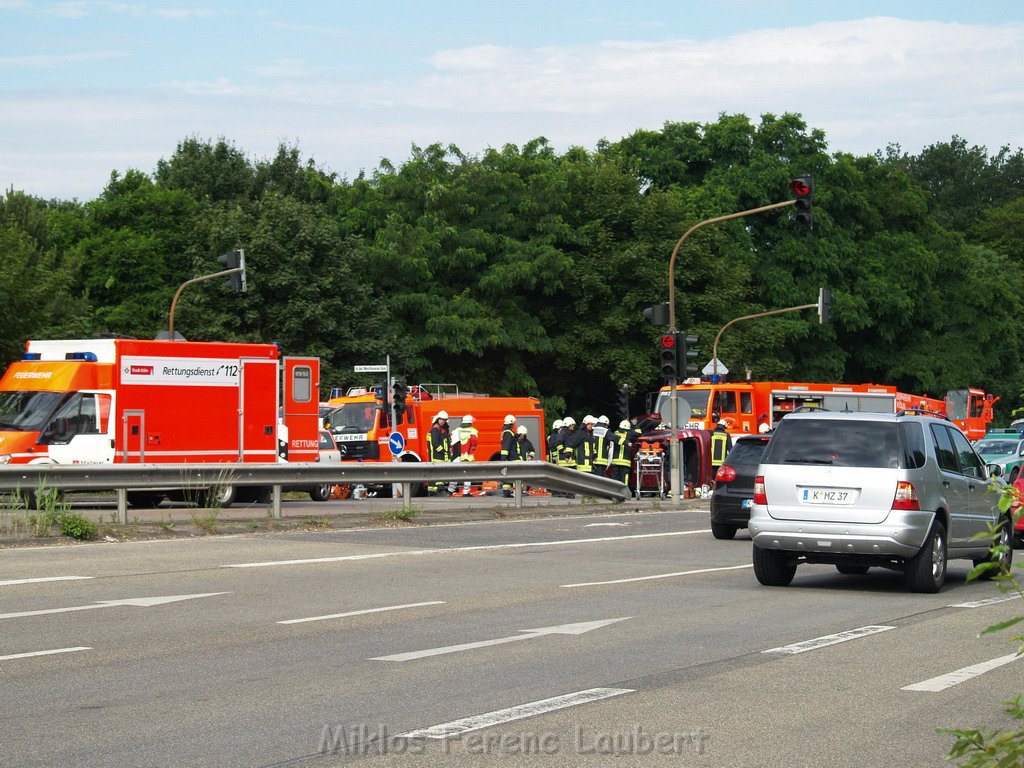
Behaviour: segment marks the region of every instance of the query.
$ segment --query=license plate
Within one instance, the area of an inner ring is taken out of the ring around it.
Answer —
[[[830,488],[803,488],[801,491],[801,502],[809,504],[842,505],[852,505],[856,500],[856,492],[850,489]]]
[[[752,507],[753,503],[753,499],[743,499],[741,503],[741,509],[748,509]]]

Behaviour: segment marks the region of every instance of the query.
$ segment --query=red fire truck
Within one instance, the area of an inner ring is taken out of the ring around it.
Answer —
[[[0,381],[0,464],[35,463],[72,464],[121,463],[180,463],[316,461],[318,457],[319,360],[306,357],[282,358],[277,345],[126,339],[28,341],[23,359],[10,365]],[[132,492],[128,498],[134,505],[155,505],[165,497],[184,499],[191,490],[178,488],[157,492]],[[236,490],[227,483],[216,489],[216,502],[225,507],[236,499]],[[196,501],[209,501],[210,488],[196,493]],[[264,496],[267,489],[239,489]]]
[[[689,379],[677,387],[677,398],[684,411],[688,406],[689,416],[684,427],[692,429],[713,429],[712,413],[726,421],[728,430],[735,435],[756,433],[763,422],[773,427],[785,414],[800,408],[820,408],[837,411],[872,412],[897,412],[911,407],[944,414],[960,427],[971,440],[982,438],[993,419],[992,407],[998,398],[978,388],[952,390],[942,399],[904,393],[891,386],[870,384],[839,384],[784,382],[705,382],[698,379]],[[655,410],[666,422],[670,422],[670,387],[663,387],[658,394]]]
[[[537,460],[544,460],[546,455],[543,408],[538,399],[527,397],[492,397],[488,395],[463,392],[455,384],[421,384],[408,387],[404,412],[398,415],[396,429],[391,429],[391,415],[383,385],[350,390],[348,395],[327,401],[333,408],[325,418],[325,425],[335,438],[343,461],[389,462],[393,460],[412,462],[431,461],[426,439],[435,417],[441,411],[448,413],[448,423],[452,433],[461,423],[464,416],[471,415],[480,438],[475,455],[476,461],[499,460],[504,419],[508,414],[516,417],[516,425],[527,427],[527,436],[534,446]],[[402,448],[394,455],[388,442],[393,433],[401,435]],[[382,493],[390,493],[391,487],[387,486],[376,489]],[[425,488],[419,487],[415,492],[422,493]]]

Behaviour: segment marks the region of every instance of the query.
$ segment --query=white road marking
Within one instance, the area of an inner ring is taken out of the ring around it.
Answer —
[[[65,648],[40,651],[0,656],[0,661],[15,659],[58,654],[88,650],[92,647],[71,647]]]
[[[445,739],[460,736],[466,733],[554,711],[634,692],[634,689],[594,688],[495,711],[476,715],[423,729],[401,734],[399,738]]]
[[[320,616],[287,620],[276,622],[279,624],[293,624],[325,620],[355,616],[402,609],[426,606],[445,604],[445,601],[430,601],[417,603],[391,606],[359,610],[342,613]]]
[[[370,660],[403,662],[423,658],[454,653],[545,636],[553,634],[578,635],[615,623],[631,618],[632,617],[623,617],[613,619],[584,622],[527,630],[521,630],[519,634],[511,636],[462,644],[372,658]]]
[[[949,605],[949,607],[964,608],[971,609],[1008,601],[1018,599],[1021,595],[1015,594],[1013,595],[993,597],[976,601]]]
[[[147,607],[197,598],[228,594],[228,592],[198,594],[141,598],[101,601],[89,605],[31,611],[0,614],[0,619],[36,616],[122,606],[130,606]]]
[[[897,627],[889,626],[870,625],[862,627],[785,646],[765,650],[761,653],[773,653],[796,654],[886,631],[895,629]]]
[[[628,526],[628,523],[612,522],[606,523],[591,523],[584,526],[585,527],[624,527]]]
[[[941,691],[1024,657],[1016,654],[1008,655],[966,667],[953,672],[910,685],[904,687],[900,690],[935,692]]]
[[[221,567],[236,568],[247,568],[357,561],[392,557],[428,555],[448,553],[557,546],[611,542],[629,540],[701,534],[711,533],[709,528],[700,530],[628,535],[615,537],[602,537],[493,545],[489,545],[398,551],[342,556],[273,561],[227,564]]]
[[[700,569],[647,576],[605,581],[578,583],[559,585],[564,588],[571,588],[604,585],[609,585],[670,578],[680,576],[699,574],[713,572],[752,568],[753,564],[746,564],[734,566],[709,568],[705,569]]]
[[[95,577],[86,576],[59,576],[55,577],[46,577],[22,579],[16,579],[0,581],[0,586],[8,586],[24,584],[79,580],[87,580]]]

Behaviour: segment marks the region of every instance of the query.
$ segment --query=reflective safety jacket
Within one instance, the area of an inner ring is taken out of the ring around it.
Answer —
[[[711,443],[711,463],[712,467],[720,467],[725,461],[726,456],[732,444],[731,437],[725,430],[716,428],[712,433],[710,441]]]
[[[510,426],[506,425],[502,431],[501,442],[500,460],[505,461],[513,461],[517,460],[517,446],[516,435],[514,425]]]
[[[575,453],[575,464],[577,469],[584,472],[590,472],[592,468],[592,464],[594,456],[594,438],[592,432],[584,427],[574,433],[570,439],[569,444]]]
[[[609,435],[608,456],[609,454],[612,466],[618,466],[631,467],[631,453],[632,445],[636,437],[636,430],[629,430],[619,429]]]
[[[526,435],[519,437],[517,435],[516,448],[516,455],[514,460],[527,461],[535,459],[535,447]]]
[[[478,446],[479,441],[477,429],[470,425],[462,425],[456,431],[454,437],[453,452],[457,461],[475,461],[475,452]]]

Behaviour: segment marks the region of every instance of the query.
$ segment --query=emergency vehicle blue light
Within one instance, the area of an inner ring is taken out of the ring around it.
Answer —
[[[36,352],[34,353],[27,352],[20,358],[24,361],[37,361],[41,360],[41,353]]]
[[[65,360],[76,360],[88,362],[97,362],[97,357],[95,353],[91,352],[70,352],[65,355]]]
[[[379,387],[374,387],[372,391],[376,397],[382,397],[383,395],[383,388],[378,386]]]

